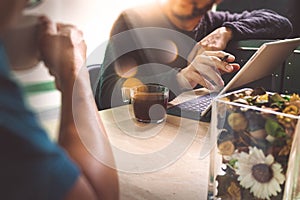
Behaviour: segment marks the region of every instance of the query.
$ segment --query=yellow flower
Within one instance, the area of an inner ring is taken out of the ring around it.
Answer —
[[[296,119],[292,119],[292,118],[280,115],[277,115],[278,122],[279,122],[284,125],[285,128],[292,128],[297,120]],[[293,105],[290,105],[286,107],[283,111],[283,113],[293,115],[298,115],[299,111],[299,108],[297,106]]]
[[[269,95],[267,94],[263,94],[265,95],[259,95],[256,100],[257,103],[268,102],[269,100]]]
[[[243,114],[239,113],[231,113],[228,117],[228,123],[234,131],[242,131],[246,129],[248,125],[248,121]]]
[[[295,101],[300,100],[300,99],[299,95],[294,93],[295,94],[292,94],[290,98],[290,102],[291,102]]]
[[[218,145],[218,148],[221,155],[224,155],[229,156],[233,154],[235,148],[234,144],[230,141],[229,140],[224,142],[223,142]]]
[[[283,113],[294,115],[297,115],[298,111],[299,110],[297,106],[293,105],[290,105],[286,107],[283,111]]]

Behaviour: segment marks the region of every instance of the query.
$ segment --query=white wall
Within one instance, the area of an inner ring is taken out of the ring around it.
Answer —
[[[106,42],[108,38],[111,27],[118,15],[123,9],[156,0],[107,0],[109,1],[101,0],[44,0],[44,2],[37,7],[31,10],[25,11],[25,14],[44,14],[52,20],[56,22],[72,23],[79,27],[84,33],[84,37],[88,47],[88,55],[98,46]],[[43,65],[36,66],[36,68],[16,73],[17,77],[23,82],[33,82],[52,79],[48,74],[47,70],[43,69]],[[99,57],[99,62],[101,62],[103,58]]]
[[[157,0],[111,0],[107,1],[103,0],[45,0],[42,4],[36,8],[26,12],[32,14],[45,14],[49,17],[54,21],[59,22],[72,23],[76,25],[84,31],[86,41],[88,45],[88,53],[97,48],[95,47],[105,41],[108,37],[110,29],[113,23],[121,11],[126,8],[153,1]]]

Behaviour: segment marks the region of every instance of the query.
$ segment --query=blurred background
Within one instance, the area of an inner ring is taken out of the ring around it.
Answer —
[[[111,0],[107,1],[103,0],[44,0],[41,4],[34,8],[25,11],[24,14],[35,15],[45,14],[52,20],[56,22],[72,23],[79,27],[84,33],[84,37],[86,41],[88,49],[88,56],[92,54],[98,46],[102,46],[103,50],[109,37],[110,30],[114,22],[122,10],[132,7],[158,0]],[[29,104],[39,114],[42,119],[55,119],[59,113],[60,99],[60,94],[56,89],[52,78],[44,67],[42,62],[35,67],[28,70],[20,71],[15,72],[15,77],[21,82],[25,84],[25,91],[27,95]],[[289,18],[295,26],[295,31],[294,36],[300,36],[299,26],[300,26],[299,12],[297,12],[300,2],[299,0],[225,0],[215,9],[220,10],[227,10],[233,12],[239,12],[245,10],[252,10],[262,8],[269,8]],[[98,56],[90,64],[102,63],[103,55]],[[289,78],[289,85],[295,85],[291,80],[297,80]],[[291,75],[296,74],[292,70]]]
[[[106,42],[109,36],[110,28],[120,12],[126,8],[145,3],[150,2],[156,0],[111,0],[107,1],[101,0],[43,0],[43,3],[32,9],[24,11],[24,14],[37,15],[44,14],[52,20],[56,22],[72,23],[79,27],[84,33],[84,37],[86,41],[88,49],[88,55],[95,50],[96,47]],[[44,80],[48,77],[48,73],[45,73],[42,66],[37,66],[36,68],[28,70],[31,72],[35,72],[29,75],[28,71],[17,72],[17,74],[21,79],[23,81],[30,81],[28,82]],[[102,61],[99,57],[99,63]],[[29,77],[25,76],[28,75]]]
[[[107,1],[103,0],[43,0],[43,2],[36,7],[24,11],[24,15],[38,15],[43,14],[47,16],[55,22],[71,23],[75,25],[84,32],[84,37],[88,48],[87,57],[99,46],[104,46],[109,36],[110,30],[114,21],[115,21],[119,14],[124,9],[156,0],[111,0]],[[15,71],[14,74],[18,81],[24,84],[25,93],[27,97],[28,104],[37,112],[42,122],[47,121],[44,125],[46,129],[54,131],[53,130],[51,122],[52,119],[55,124],[59,115],[60,97],[60,93],[55,89],[55,85],[53,79],[45,68],[41,62],[35,67],[27,70]],[[103,55],[99,56],[99,60],[93,62],[102,63]]]

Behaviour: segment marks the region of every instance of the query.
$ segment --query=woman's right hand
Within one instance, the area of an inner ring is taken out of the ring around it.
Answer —
[[[216,90],[224,86],[224,82],[220,74],[227,73],[231,73],[237,71],[240,67],[238,63],[232,63],[236,58],[232,55],[223,51],[204,51],[203,53],[196,55],[190,64],[185,68],[180,71],[177,75],[177,79],[180,85],[184,89],[190,89],[194,88],[198,84],[210,90]],[[227,56],[226,60],[221,60],[226,56]]]

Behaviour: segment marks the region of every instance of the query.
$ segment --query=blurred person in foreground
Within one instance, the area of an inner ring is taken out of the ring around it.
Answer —
[[[292,31],[292,26],[288,19],[270,10],[265,9],[239,13],[233,13],[218,11],[212,11],[213,6],[219,4],[222,0],[163,0],[148,5],[127,9],[121,13],[111,29],[110,40],[107,47],[98,85],[95,96],[99,110],[122,105],[122,88],[148,82],[153,82],[165,85],[171,89],[170,101],[183,91],[194,88],[199,85],[212,90],[222,87],[224,83],[220,73],[231,73],[239,69],[239,65],[234,63],[235,57],[224,51],[230,41],[234,41],[250,39],[277,39],[286,38]],[[221,59],[226,55],[230,56],[225,60]]]
[[[71,25],[59,23],[55,24],[44,17],[40,17],[39,42],[41,57],[49,71],[54,77],[57,88],[61,91],[62,96],[61,119],[58,144],[51,142],[47,134],[41,127],[34,113],[26,107],[22,91],[19,86],[13,78],[3,45],[0,45],[0,148],[1,160],[0,183],[1,190],[0,199],[11,200],[27,199],[38,200],[51,199],[56,200],[63,199],[78,200],[107,199],[111,200],[118,199],[118,182],[116,170],[104,164],[108,162],[113,165],[114,161],[109,142],[95,105],[90,87],[88,72],[84,66],[86,57],[86,46],[81,31]],[[21,16],[22,10],[32,1],[22,0],[0,0],[0,35],[12,27]],[[93,155],[86,149],[92,146],[94,151],[99,154]],[[84,137],[87,142],[83,143],[80,137]]]

